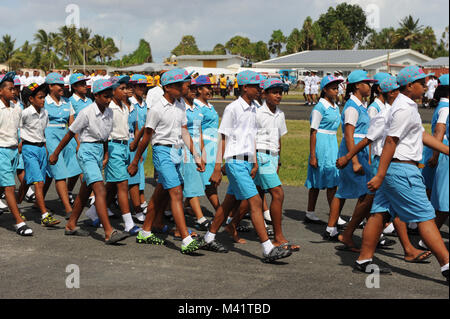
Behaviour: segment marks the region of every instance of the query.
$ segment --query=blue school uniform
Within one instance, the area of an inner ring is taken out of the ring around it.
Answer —
[[[427,165],[428,160],[433,156],[433,150],[425,146],[424,145],[423,157],[421,162],[425,165],[422,171],[423,178],[424,176],[425,184],[427,189],[432,189],[433,184],[435,177],[436,167],[433,168]],[[437,122],[439,118],[439,111],[443,108],[449,108],[449,102],[440,101],[433,114],[431,125],[432,134],[434,134],[435,129]],[[444,135],[443,143],[449,146],[448,141]],[[439,162],[445,155],[440,153],[439,158]]]
[[[184,186],[183,193],[184,197],[189,198],[203,196],[205,195],[202,174],[197,170],[197,166],[193,157],[186,145],[183,149],[182,173],[184,181]],[[197,153],[201,154],[200,145],[200,130],[204,116],[200,108],[193,105],[192,109],[186,105],[187,128],[192,139]]]
[[[75,94],[73,94],[69,99],[70,102],[75,112],[74,117],[75,118],[76,118],[81,110],[93,103],[93,101],[88,97],[84,100]]]
[[[141,130],[145,125],[147,116],[148,108],[145,100],[143,100],[142,105],[139,104],[136,99],[135,104],[133,98],[129,100],[131,100],[133,104],[137,111],[137,116],[138,130]],[[138,167],[139,181],[139,188],[141,191],[145,190],[145,173],[144,166],[147,156],[148,152],[148,148],[146,148],[142,155],[142,161],[139,161]]]
[[[138,112],[135,106],[136,105],[131,104],[128,120],[129,135],[128,146],[128,148],[133,141],[134,141],[135,135],[138,132],[135,132],[135,128],[138,121]],[[136,175],[128,177],[128,184],[131,185],[135,185],[140,183],[140,165],[138,165],[138,172]],[[131,164],[131,162],[134,158],[136,153],[136,149],[135,151],[129,151],[129,161]]]
[[[358,175],[353,172],[353,165],[348,165],[343,169],[339,173],[338,188],[335,196],[338,198],[348,199],[357,198],[368,193],[367,185],[370,169],[368,162],[369,156],[368,148],[367,147],[357,155],[359,162],[363,167],[366,175]],[[353,136],[355,145],[359,143],[363,139],[364,139],[369,127],[370,121],[366,108],[361,104],[358,105],[356,97],[352,96],[346,103],[342,112],[342,131],[345,132],[345,111],[349,108],[354,108],[358,113],[358,119],[355,126],[354,137]],[[346,144],[345,136],[344,134],[339,148],[338,157],[345,156],[348,152]]]
[[[435,176],[432,189],[431,199],[431,203],[435,209],[435,210],[443,212],[449,212],[449,156],[440,153],[438,164],[435,171]],[[444,144],[448,145],[449,133],[449,118],[447,115],[446,129],[446,133],[443,140]]]
[[[219,116],[212,104],[205,105],[198,100],[194,100],[194,104],[200,109],[203,115],[203,119],[201,124],[205,150],[206,154],[206,160],[205,171],[201,173],[203,180],[205,186],[212,184],[209,180],[214,170],[216,160],[218,143],[218,138]]]
[[[322,118],[316,134],[316,145],[315,149],[318,162],[318,167],[314,168],[308,163],[308,173],[305,185],[308,188],[314,188],[323,189],[336,187],[338,183],[339,173],[338,169],[336,167],[336,163],[338,151],[338,146],[336,134],[340,124],[340,112],[338,107],[334,108],[331,106],[326,107],[321,100],[313,109],[321,114]],[[312,120],[312,115],[310,118],[310,123]]]
[[[47,110],[49,118],[49,123],[45,131],[46,142],[48,153],[52,154],[62,139],[68,131],[67,127],[71,113],[71,105],[68,99],[61,97],[61,105],[57,106],[55,102],[48,95],[45,100],[45,109]],[[77,144],[75,139],[72,139],[66,147],[62,151],[57,163],[54,165],[48,165],[47,170],[47,174],[52,178],[56,180],[60,180],[76,176],[82,172],[80,167],[76,158],[76,152]]]

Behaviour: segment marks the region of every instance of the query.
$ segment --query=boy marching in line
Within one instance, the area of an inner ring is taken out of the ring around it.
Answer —
[[[92,88],[95,100],[91,105],[83,109],[69,128],[68,132],[61,141],[49,158],[50,165],[56,163],[61,152],[75,135],[78,134],[80,141],[80,147],[77,154],[77,159],[83,172],[83,181],[81,185],[79,193],[75,201],[72,213],[65,227],[65,235],[70,236],[88,236],[89,233],[77,227],[77,222],[92,190],[96,197],[95,206],[101,223],[105,233],[105,244],[113,244],[126,238],[129,234],[112,229],[108,216],[106,200],[106,190],[103,181],[102,169],[105,167],[108,161],[108,139],[113,127],[113,113],[108,107],[111,102],[112,96],[112,88],[113,84],[111,81],[103,79],[94,82]]]

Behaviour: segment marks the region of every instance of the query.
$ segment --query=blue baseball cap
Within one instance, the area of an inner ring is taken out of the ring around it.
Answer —
[[[385,93],[398,89],[400,87],[397,81],[396,77],[390,75],[386,77],[379,82],[379,86],[382,92]]]
[[[0,84],[1,84],[6,81],[13,82],[14,84],[14,78],[16,73],[13,71],[11,72],[9,72],[5,74],[1,74],[0,77]]]
[[[108,89],[112,89],[113,87],[113,82],[109,79],[101,79],[93,82],[92,89],[92,93],[95,94]]]
[[[147,77],[143,75],[139,74],[135,74],[130,78],[130,82],[134,84],[148,84]]]
[[[367,76],[367,72],[363,70],[353,70],[349,75],[347,79],[347,83],[352,84],[350,83],[366,82],[373,83],[376,81],[372,79],[371,79]]]
[[[75,73],[71,75],[69,79],[69,84],[72,85],[76,83],[82,81],[86,81],[90,79],[84,75],[80,73]]]
[[[186,70],[182,68],[177,68],[166,72],[163,74],[160,80],[161,85],[164,86],[174,83],[183,82],[190,80],[191,80],[191,75],[195,72],[193,71],[190,73]]]
[[[262,81],[262,87],[264,90],[265,91],[272,88],[280,88],[284,89],[287,88],[288,85],[282,82],[280,79],[276,78],[269,78],[267,79]]]
[[[320,84],[320,88],[321,90],[328,85],[332,83],[336,82],[340,83],[344,81],[343,80],[336,77],[337,76],[331,75],[327,75],[321,80]]]
[[[268,79],[266,76],[262,75],[261,76],[260,86],[263,90],[264,89],[264,85],[265,83]]]
[[[19,77],[17,76],[15,76],[14,79],[14,86],[21,86],[21,82]]]
[[[404,68],[398,73],[397,77],[397,81],[400,86],[404,86],[408,84],[417,80],[423,79],[429,76],[434,75],[434,73],[426,74],[422,69],[417,66],[409,66]]]
[[[251,71],[247,70],[249,71],[244,71],[240,72],[237,76],[237,79],[238,85],[251,85],[253,84],[260,85],[262,78],[262,77],[259,73],[252,71]]]
[[[210,78],[208,76],[204,75],[201,75],[194,79],[193,79],[191,84],[199,86],[206,85],[210,85],[212,84]]]
[[[120,76],[116,76],[111,79],[111,81],[113,84],[113,88],[114,90],[120,86],[122,84],[126,84],[130,81],[130,77],[127,75],[122,75]]]
[[[45,80],[45,84],[46,83],[50,85],[55,84],[60,84],[64,85],[65,84],[63,76],[60,74],[55,72],[51,72],[53,73],[48,74]]]
[[[376,82],[374,83],[378,84],[384,79],[389,76],[392,76],[388,73],[384,72],[380,72],[376,73],[373,77],[373,78]]]
[[[439,80],[439,84],[442,85],[447,85],[448,87],[449,83],[449,74],[443,74],[445,75],[441,75],[438,80]]]

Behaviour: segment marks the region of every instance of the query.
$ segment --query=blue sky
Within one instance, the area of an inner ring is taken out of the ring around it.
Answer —
[[[158,63],[170,55],[170,51],[178,44],[182,36],[189,34],[194,35],[201,50],[211,50],[217,42],[223,44],[235,35],[247,36],[253,41],[268,41],[273,30],[280,29],[288,36],[295,26],[300,29],[306,16],[310,16],[315,20],[330,7],[344,1],[308,0],[284,0],[278,1],[244,0],[181,0],[177,1],[131,0],[62,0],[54,1],[42,0],[38,1],[24,0],[0,0],[0,36],[6,33],[11,34],[16,41],[16,46],[20,46],[27,40],[32,42],[34,33],[41,27],[48,32],[55,31],[64,24],[71,12],[66,13],[66,5],[73,4],[78,5],[81,26],[90,28],[92,32],[112,37],[121,51],[119,55],[130,53],[137,47],[139,39],[143,38],[151,43],[154,60]],[[449,23],[449,0],[365,0],[353,0],[346,3],[358,4],[364,9],[379,11],[379,27],[398,26],[398,21],[409,14],[420,19],[421,25],[433,27],[438,38]]]

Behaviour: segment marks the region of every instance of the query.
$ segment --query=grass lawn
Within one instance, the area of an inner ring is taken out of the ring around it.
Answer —
[[[309,153],[309,121],[303,120],[287,120],[288,133],[282,138],[282,148],[281,157],[282,165],[279,172],[280,178],[284,185],[299,186],[304,185],[307,176],[307,172]],[[151,158],[151,148],[150,150],[145,165],[146,177],[153,177],[153,164]],[[340,128],[338,131],[338,142],[339,144],[343,136]],[[424,124],[425,129],[429,132],[431,131],[431,124]],[[223,181],[227,181],[225,177]]]

